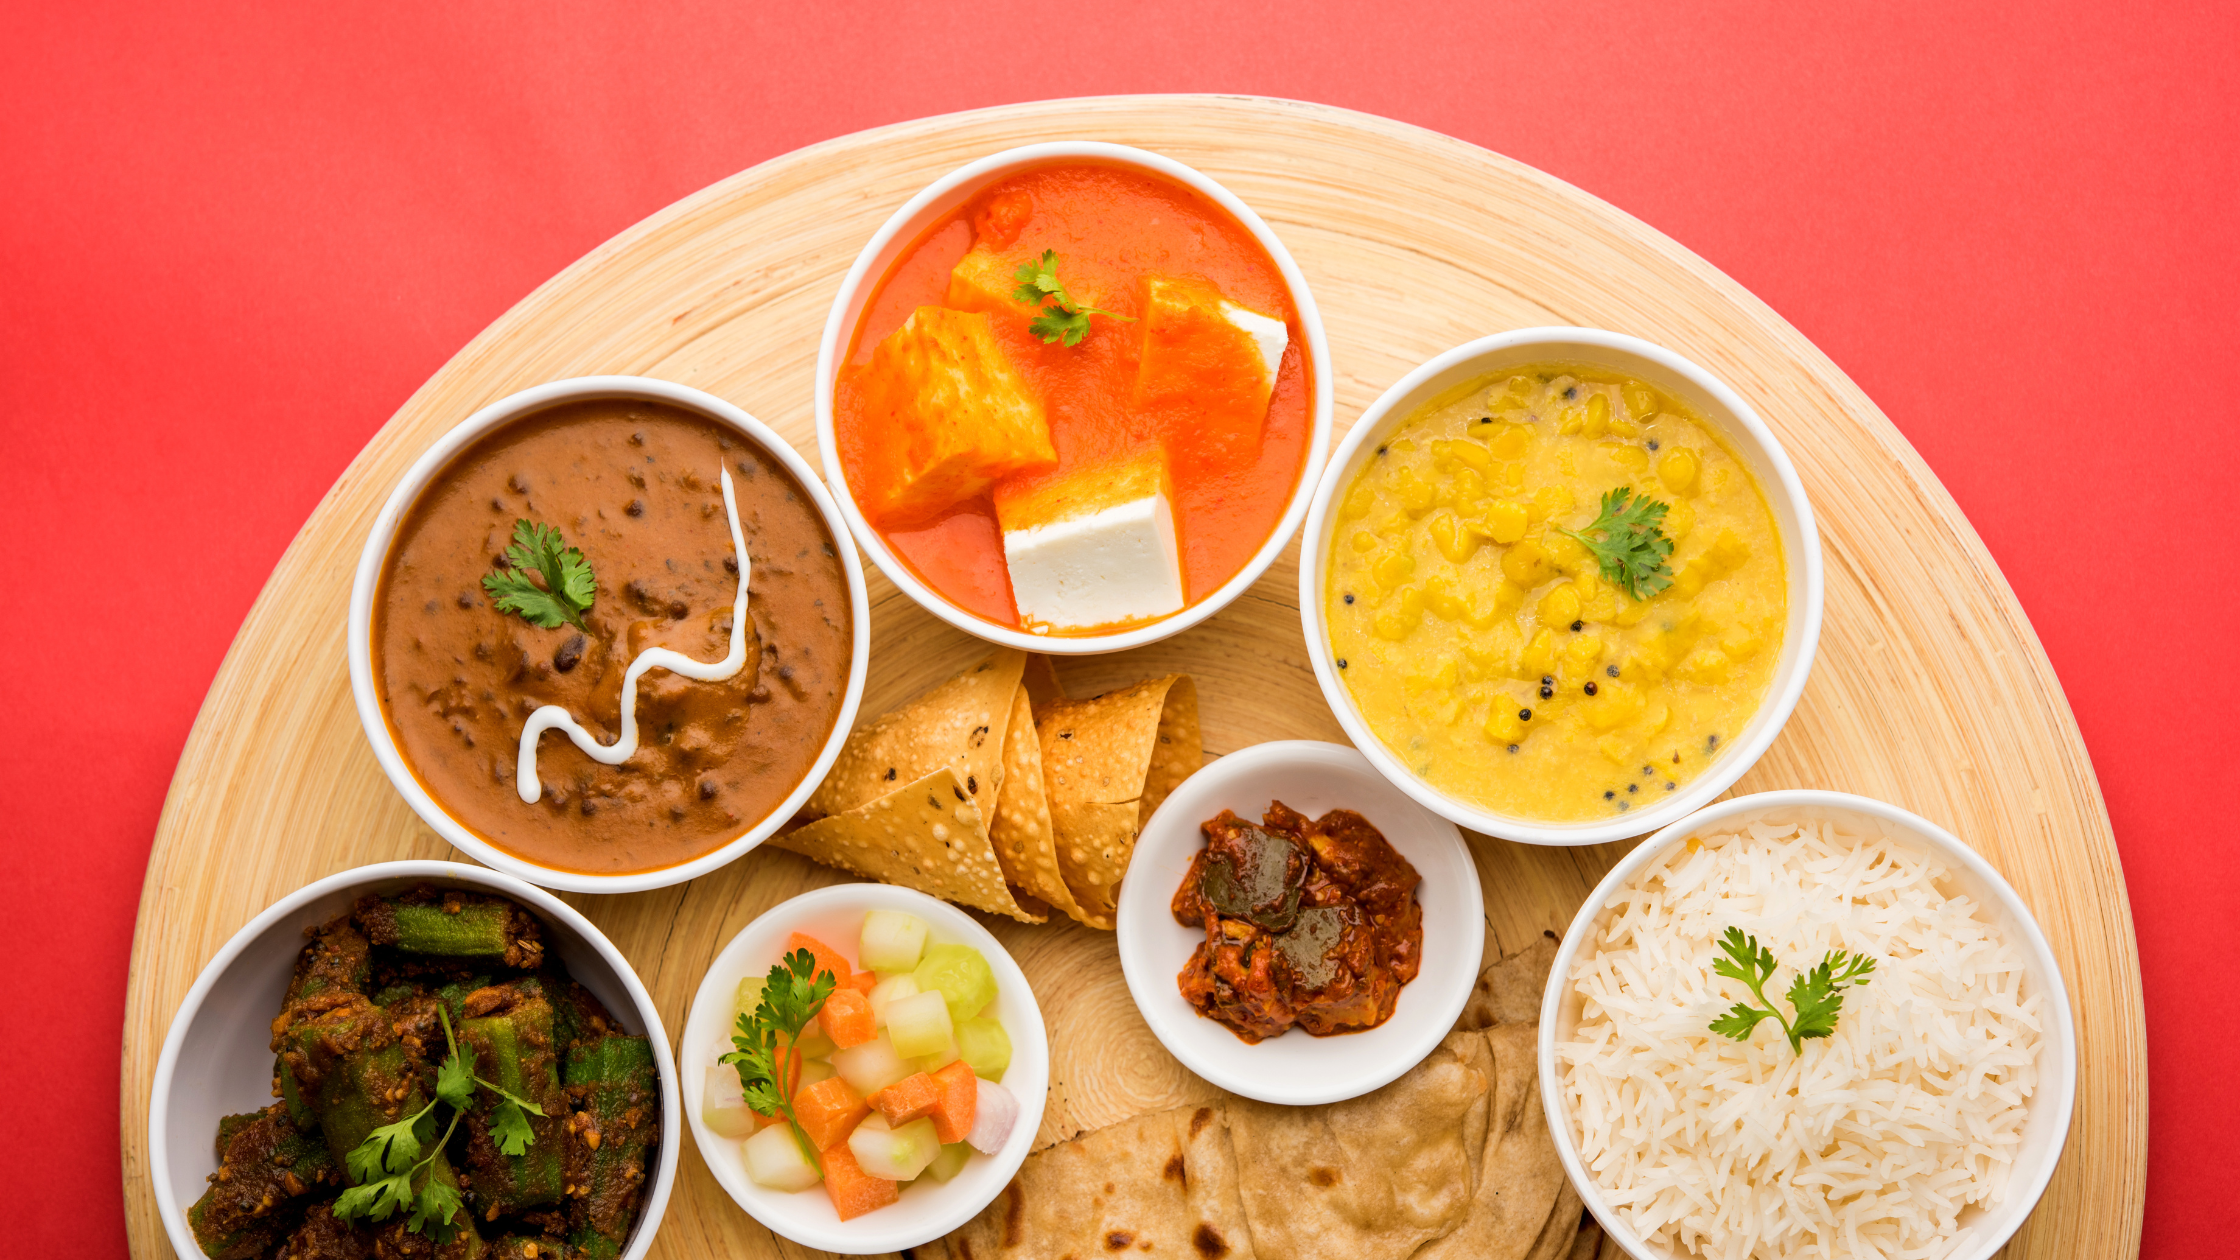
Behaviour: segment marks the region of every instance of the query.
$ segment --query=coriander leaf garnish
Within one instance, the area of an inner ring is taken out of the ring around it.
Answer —
[[[1134,318],[1098,308],[1081,305],[1072,298],[1057,275],[1058,255],[1054,250],[1045,250],[1039,261],[1022,264],[1015,270],[1014,300],[1036,306],[1040,314],[1029,324],[1029,331],[1045,344],[1063,343],[1069,347],[1077,346],[1088,333],[1092,314],[1134,323]]]
[[[753,1012],[739,1012],[736,1021],[738,1032],[731,1039],[737,1049],[722,1056],[719,1062],[737,1065],[744,1099],[750,1108],[763,1115],[782,1114],[812,1165],[822,1172],[821,1157],[797,1119],[790,1095],[790,1078],[798,1075],[798,1061],[791,1047],[809,1021],[817,1015],[836,986],[838,977],[830,970],[817,973],[814,953],[799,948],[771,968],[759,1003]]]
[[[583,630],[582,614],[591,608],[596,592],[596,578],[580,550],[567,547],[558,529],[526,520],[516,520],[510,546],[503,555],[511,568],[483,576],[482,586],[500,611],[517,613],[532,624],[548,629],[569,623]],[[532,573],[544,579],[541,587],[531,580]]]
[[[1826,1038],[1833,1033],[1843,1002],[1843,987],[1868,984],[1876,964],[1873,958],[1833,950],[1813,969],[1799,973],[1786,994],[1797,1016],[1793,1024],[1764,995],[1763,986],[1777,967],[1771,951],[1760,946],[1754,936],[1746,936],[1739,928],[1729,927],[1718,944],[1727,957],[1714,961],[1714,974],[1744,982],[1763,1006],[1738,1003],[1726,1014],[1710,1023],[1712,1033],[1745,1042],[1758,1024],[1770,1016],[1779,1022],[1795,1053],[1801,1053],[1802,1039]]]
[[[1558,528],[1559,532],[1582,544],[1597,558],[1602,576],[1638,600],[1654,596],[1671,584],[1671,574],[1667,561],[1673,550],[1672,541],[1660,529],[1669,505],[1642,495],[1636,499],[1630,486],[1622,486],[1601,495],[1599,516],[1582,531]],[[1587,536],[1597,531],[1604,535],[1599,539]]]
[[[505,1156],[520,1156],[536,1139],[524,1113],[545,1116],[540,1107],[474,1074],[472,1060],[460,1053],[445,1007],[437,1005],[449,1052],[436,1073],[436,1097],[411,1116],[377,1129],[344,1157],[350,1178],[359,1183],[344,1190],[332,1209],[337,1219],[384,1221],[400,1209],[410,1209],[406,1230],[448,1244],[455,1232],[452,1221],[464,1205],[457,1187],[435,1179],[431,1165],[449,1141],[463,1114],[471,1107],[477,1085],[492,1092],[501,1099],[488,1116],[491,1135]],[[448,1105],[453,1112],[441,1139],[432,1141],[433,1111],[438,1104]]]

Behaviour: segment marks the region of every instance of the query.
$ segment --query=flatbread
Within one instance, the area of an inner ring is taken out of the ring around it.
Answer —
[[[1418,1253],[1417,1260],[1458,1260],[1487,1257],[1503,1260],[1528,1256],[1545,1260],[1539,1244],[1552,1226],[1561,1231],[1556,1215],[1569,1186],[1548,1131],[1537,1088],[1536,1024],[1504,1024],[1488,1030],[1454,1032],[1445,1043],[1488,1071],[1490,1084],[1481,1145],[1472,1153],[1472,1192],[1467,1212],[1454,1231],[1429,1243]],[[1569,1200],[1569,1230],[1555,1259],[1562,1260],[1578,1227],[1580,1206],[1575,1196]]]
[[[917,1260],[1046,1260],[1132,1255],[1183,1260],[1257,1260],[1239,1198],[1237,1169],[1223,1107],[1211,1105],[1152,1113],[1110,1126],[1029,1156],[1010,1186],[981,1214],[944,1239],[912,1251]]]
[[[1242,1200],[1256,1250],[1269,1257],[1343,1256],[1353,1260],[1405,1260],[1427,1241],[1445,1236],[1463,1222],[1471,1200],[1471,1167],[1465,1144],[1466,1115],[1483,1100],[1488,1082],[1454,1050],[1443,1045],[1393,1083],[1359,1098],[1323,1106],[1285,1107],[1236,1098],[1227,1108]]]
[[[941,768],[950,768],[985,813],[999,797],[1004,773],[1003,745],[1026,661],[1026,653],[1001,648],[989,657],[896,709],[857,728],[805,809],[812,818],[835,815],[869,803]]]
[[[1557,941],[1542,935],[1522,950],[1501,957],[1482,971],[1456,1027],[1462,1029],[1480,1029],[1511,1023],[1532,1024],[1538,1021],[1545,987],[1557,953]]]
[[[1179,783],[1202,764],[1203,753],[1194,682],[1187,675],[1169,675],[1080,701],[1059,700],[1035,707],[1033,715],[1041,745],[1060,870],[1088,925],[1111,928],[1120,884],[1144,821]]]
[[[1085,916],[1061,874],[1040,749],[1027,685],[1016,687],[1002,747],[1003,779],[989,831],[996,854],[1016,897],[1023,894],[1078,921]]]
[[[979,808],[953,768],[945,766],[872,801],[772,838],[771,844],[855,874],[916,889],[945,900],[1031,922],[1039,921],[1012,896]]]

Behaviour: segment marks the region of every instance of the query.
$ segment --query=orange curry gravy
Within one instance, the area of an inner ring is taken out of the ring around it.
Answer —
[[[461,453],[421,493],[397,531],[375,601],[372,667],[392,735],[420,783],[453,817],[493,844],[543,866],[606,874],[670,867],[720,847],[769,815],[810,771],[843,705],[852,648],[852,614],[843,566],[813,502],[780,463],[730,428],[687,411],[638,399],[569,403],[509,423]],[[638,683],[639,750],[619,767],[596,763],[555,730],[538,743],[539,803],[522,802],[515,781],[520,735],[530,712],[557,703],[606,744],[620,737],[619,691],[630,660],[653,645],[711,662],[727,655],[736,585],[735,559],[717,470],[729,466],[750,561],[748,664],[731,679],[710,684],[654,668]],[[585,627],[541,628],[494,607],[480,580],[499,567],[517,518],[553,526],[584,553],[598,584]]]
[[[1098,165],[1069,165],[1033,171],[999,182],[930,230],[899,258],[868,302],[835,389],[835,425],[839,452],[852,481],[859,478],[866,446],[882,435],[867,431],[857,375],[875,347],[922,305],[943,306],[952,267],[977,243],[1059,253],[1059,275],[1077,301],[1132,317],[1141,315],[1145,274],[1210,280],[1230,301],[1285,321],[1290,331],[1257,448],[1239,452],[1194,442],[1190,416],[1178,409],[1132,406],[1141,326],[1097,316],[1078,347],[1038,342],[1023,315],[993,320],[998,339],[1044,399],[1057,467],[1015,479],[1034,485],[1159,443],[1166,448],[1186,599],[1195,604],[1241,570],[1278,525],[1301,471],[1310,434],[1313,397],[1303,326],[1277,265],[1244,226],[1185,186],[1147,173]],[[992,503],[984,498],[907,529],[876,525],[892,550],[929,586],[966,610],[1001,625],[1019,625]]]

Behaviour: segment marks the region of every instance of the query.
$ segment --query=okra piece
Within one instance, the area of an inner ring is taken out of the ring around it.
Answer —
[[[613,1019],[598,999],[566,973],[555,968],[547,970],[539,977],[545,996],[553,1008],[555,1046],[563,1056],[580,1042],[593,1040],[613,1030]]]
[[[330,995],[366,992],[370,977],[371,959],[369,940],[351,923],[351,916],[346,913],[320,926],[305,929],[310,940],[299,954],[283,1006],[292,1007],[308,999]]]
[[[423,886],[397,897],[368,896],[357,903],[353,918],[371,944],[411,955],[466,959],[487,959],[517,969],[534,970],[542,963],[543,949],[537,920],[524,909],[504,898]]]
[[[476,1075],[541,1108],[545,1115],[523,1114],[535,1139],[520,1155],[505,1155],[492,1132],[491,1116],[505,1101],[489,1089],[477,1089],[473,1107],[464,1115],[466,1177],[486,1215],[506,1215],[562,1200],[565,1184],[565,1105],[553,1043],[553,1010],[532,980],[479,992],[470,998],[466,1009],[498,1008],[495,1013],[467,1019],[458,1030],[462,1052],[473,1056]]]
[[[424,1062],[403,1043],[393,1041],[375,1048],[362,1049],[344,1060],[323,1081],[319,1106],[320,1125],[333,1160],[343,1167],[346,1155],[376,1130],[421,1110],[429,1100],[423,1085]]]
[[[320,1203],[307,1210],[302,1225],[272,1255],[272,1260],[388,1260],[395,1257],[427,1258],[431,1260],[488,1260],[491,1254],[465,1209],[455,1215],[451,1223],[454,1234],[450,1243],[434,1244],[435,1233],[411,1234],[408,1213],[396,1213],[387,1222],[355,1224],[334,1218],[330,1204]],[[431,1164],[429,1174],[455,1186],[457,1181],[446,1160],[439,1154]]]
[[[653,1054],[647,1038],[616,1033],[579,1045],[570,1050],[565,1077],[569,1094],[578,1107],[570,1121],[572,1140],[569,1148],[568,1181],[573,1196],[570,1203],[571,1239],[587,1257],[616,1254],[602,1249],[625,1245],[645,1181],[648,1152],[659,1134],[660,1090]]]
[[[203,1252],[214,1260],[251,1260],[267,1253],[305,1199],[323,1189],[339,1188],[341,1179],[326,1147],[314,1137],[299,1132],[279,1106],[248,1117],[229,1117],[220,1124],[224,1140],[218,1170],[210,1176],[210,1187],[188,1212],[189,1223]]]
[[[221,1163],[225,1160],[227,1148],[232,1138],[250,1124],[264,1118],[265,1111],[223,1116],[219,1123],[215,1145],[216,1156]]]
[[[617,1260],[621,1253],[621,1244],[610,1239],[592,1227],[587,1226],[577,1231],[570,1241],[570,1260]]]
[[[577,1260],[581,1253],[566,1243],[547,1236],[509,1235],[492,1243],[485,1255],[485,1260]]]
[[[287,1007],[275,1022],[271,1047],[277,1054],[275,1070],[279,1092],[296,1127],[309,1130],[318,1124],[321,1095],[326,1079],[342,1061],[363,1048],[385,1044],[394,1039],[383,1012],[362,995],[335,994]]]

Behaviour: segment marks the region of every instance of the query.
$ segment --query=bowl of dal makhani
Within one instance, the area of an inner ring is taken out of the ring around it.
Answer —
[[[371,529],[357,568],[348,617],[348,653],[355,707],[378,763],[421,821],[477,861],[546,887],[605,893],[640,891],[692,879],[744,854],[793,816],[831,768],[852,726],[868,665],[869,627],[864,578],[836,506],[805,460],[782,438],[736,406],[696,389],[648,378],[616,376],[560,380],[514,394],[474,413],[424,452],[400,480]]]
[[[1736,1260],[1775,1255],[1983,1260],[2004,1245],[2037,1203],[2062,1153],[2074,1103],[2076,1045],[2072,1014],[2056,959],[2022,899],[1987,861],[1950,833],[1893,805],[1830,791],[1779,791],[1725,800],[1648,838],[1612,869],[1581,908],[1559,947],[1540,1010],[1539,1094],[1559,1157],[1589,1210],[1628,1254],[1647,1260]]]
[[[1668,350],[1620,333],[1542,327],[1489,336],[1433,358],[1387,390],[1349,431],[1317,488],[1304,530],[1300,572],[1302,622],[1319,683],[1348,734],[1382,771],[1427,807],[1470,829],[1532,844],[1586,845],[1644,833],[1673,822],[1713,800],[1754,764],[1786,721],[1810,672],[1821,621],[1821,555],[1810,506],[1787,456],[1749,404],[1707,371]]]
[[[1303,275],[1269,225],[1226,188],[1174,159],[1117,144],[1040,143],[989,155],[951,172],[902,205],[865,246],[834,300],[820,347],[815,404],[825,474],[856,539],[878,568],[914,601],[961,630],[1004,646],[1057,655],[1116,651],[1170,636],[1213,615],[1259,578],[1297,530],[1330,440],[1333,383],[1323,325]]]

